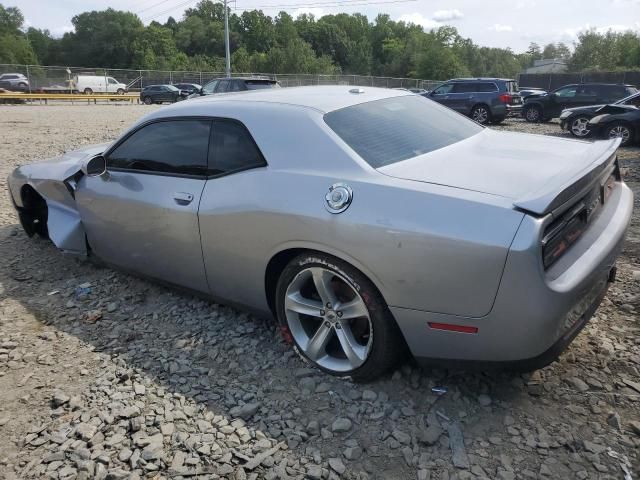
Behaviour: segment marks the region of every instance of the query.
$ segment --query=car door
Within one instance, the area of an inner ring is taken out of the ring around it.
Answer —
[[[582,85],[578,87],[573,105],[577,107],[580,106],[589,106],[599,104],[602,100],[602,93],[597,86],[591,85]]]
[[[470,114],[472,108],[475,103],[474,98],[474,93],[477,92],[477,84],[473,82],[462,82],[460,83],[456,83],[448,96],[446,105],[457,111],[466,115]]]
[[[444,105],[449,106],[449,96],[454,87],[454,83],[446,83],[434,89],[429,95],[429,98],[435,101]]]
[[[105,261],[142,274],[206,293],[208,289],[203,262],[198,221],[198,207],[207,176],[207,158],[211,124],[211,120],[198,118],[174,118],[153,121],[136,130],[106,152],[107,172],[100,177],[84,177],[79,181],[76,191],[76,200],[91,250]]]
[[[576,98],[579,85],[568,85],[570,86],[563,87],[552,93],[550,106],[549,104],[545,109],[545,117],[551,118],[559,116],[559,115],[563,109],[578,106]]]
[[[209,151],[209,167],[211,175],[205,186],[199,210],[199,219],[205,265],[211,293],[215,297],[251,305],[253,300],[244,296],[255,290],[232,279],[251,277],[242,273],[255,268],[250,256],[240,253],[243,248],[250,248],[254,238],[261,233],[255,230],[255,214],[261,207],[243,201],[246,197],[243,193],[260,188],[264,181],[266,162],[247,128],[239,121],[227,119],[216,119],[213,124],[211,145]]]

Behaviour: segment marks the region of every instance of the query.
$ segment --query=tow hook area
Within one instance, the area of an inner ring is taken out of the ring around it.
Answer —
[[[617,271],[617,267],[615,266],[613,266],[610,270],[608,276],[608,280],[607,278],[608,283],[614,283],[616,280]]]

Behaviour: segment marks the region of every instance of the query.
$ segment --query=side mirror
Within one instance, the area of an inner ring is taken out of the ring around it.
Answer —
[[[106,158],[102,155],[97,155],[89,159],[84,162],[81,168],[84,174],[90,177],[95,177],[103,175],[106,171]]]

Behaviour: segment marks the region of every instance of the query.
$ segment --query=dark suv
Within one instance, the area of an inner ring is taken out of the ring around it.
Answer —
[[[276,81],[268,78],[256,77],[235,77],[231,78],[221,78],[215,79],[205,84],[200,93],[197,93],[191,96],[216,94],[270,88],[279,88],[280,84]]]
[[[513,79],[483,78],[468,79],[452,79],[436,88],[425,96],[468,116],[480,124],[497,123],[503,121],[508,114],[521,111],[522,99],[518,92],[518,85]]]
[[[629,85],[593,83],[565,85],[547,94],[528,96],[522,110],[524,118],[529,122],[538,122],[547,121],[560,116],[562,109],[601,104],[609,104],[635,93],[636,89]]]

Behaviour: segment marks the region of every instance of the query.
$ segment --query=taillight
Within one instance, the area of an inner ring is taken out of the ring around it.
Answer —
[[[586,206],[582,201],[566,214],[554,222],[545,230],[545,234],[542,240],[542,248],[543,262],[545,269],[549,268],[555,262],[577,241],[587,228],[588,218],[588,212]]]
[[[512,95],[508,94],[507,94],[500,95],[500,99],[503,103],[507,104],[511,103],[512,99]]]

